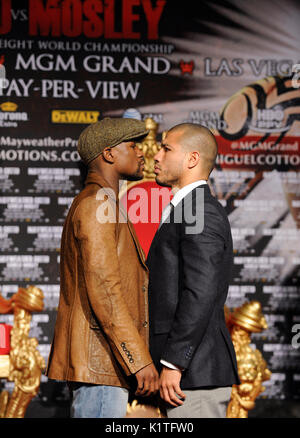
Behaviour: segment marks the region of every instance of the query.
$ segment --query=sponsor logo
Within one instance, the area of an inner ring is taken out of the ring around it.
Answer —
[[[256,135],[257,144],[258,146],[260,138],[262,141],[269,140],[272,135],[276,134],[276,140],[274,146],[281,143],[283,138],[288,135],[291,130],[300,120],[300,113],[299,90],[291,87],[291,83],[292,77],[272,76],[258,81],[243,88],[232,96],[224,106],[220,115],[220,121],[226,121],[227,127],[218,129],[220,134],[224,139],[231,141],[236,141],[242,139],[246,136]]]
[[[208,129],[215,130],[225,129],[227,128],[227,124],[225,120],[221,120],[220,117],[219,113],[215,111],[199,110],[191,110],[188,117],[187,122],[193,123],[197,123],[208,128]]]
[[[253,130],[264,133],[273,132],[281,132],[288,131],[291,126],[292,120],[286,126],[284,119],[285,114],[282,108],[278,105],[271,109],[264,108],[262,109],[257,109],[256,118],[250,126]]]
[[[149,118],[153,119],[156,123],[162,123],[164,122],[164,118],[163,113],[141,113],[138,109],[134,108],[129,108],[124,111],[122,118],[133,118],[139,120],[145,120]]]
[[[182,60],[180,60],[179,65],[181,72],[184,76],[184,74],[188,74],[192,75],[195,67],[195,64],[193,60],[189,62],[185,62]]]
[[[94,111],[74,110],[51,110],[51,123],[76,124],[89,124],[97,122],[99,117],[100,113],[99,111]]]
[[[142,115],[141,115],[140,111],[134,108],[129,108],[125,110],[123,114],[123,118],[131,118],[135,119],[140,120],[142,119]]]
[[[12,112],[16,111],[17,107],[18,106],[14,103],[10,102],[5,102],[1,104],[0,107],[2,111]]]
[[[7,101],[9,102],[5,102],[0,105],[0,126],[3,127],[16,127],[18,126],[18,122],[25,122],[29,120],[28,117],[28,113],[26,112],[21,112],[17,111],[18,106],[15,103]]]

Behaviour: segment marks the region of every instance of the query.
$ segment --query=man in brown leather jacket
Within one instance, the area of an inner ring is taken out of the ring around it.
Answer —
[[[143,156],[134,142],[148,134],[143,122],[132,119],[116,119],[106,118],[89,126],[81,133],[78,143],[78,151],[82,160],[89,168],[84,190],[74,198],[64,225],[61,243],[60,282],[60,298],[54,335],[46,374],[51,379],[67,381],[72,391],[71,417],[116,418],[125,417],[131,376],[135,375],[137,384],[136,395],[150,395],[158,391],[158,374],[148,350],[148,272],[143,253],[133,227],[118,200],[120,180],[138,180],[143,178]]]

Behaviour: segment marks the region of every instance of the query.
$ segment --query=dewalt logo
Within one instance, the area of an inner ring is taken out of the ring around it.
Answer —
[[[51,123],[76,124],[89,124],[97,122],[100,112],[96,111],[71,110],[51,110]]]

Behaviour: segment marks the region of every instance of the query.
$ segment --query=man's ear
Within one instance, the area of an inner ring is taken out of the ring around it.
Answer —
[[[103,158],[106,162],[113,163],[114,163],[114,155],[112,151],[112,149],[111,147],[107,147],[103,150],[102,154]]]
[[[188,162],[188,168],[192,168],[196,166],[198,163],[200,159],[200,153],[197,151],[192,151],[194,152],[190,152]]]

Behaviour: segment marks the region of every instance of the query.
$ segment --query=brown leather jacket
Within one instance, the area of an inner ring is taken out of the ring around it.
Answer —
[[[117,204],[110,185],[95,172],[90,172],[87,178],[85,187],[73,202],[65,222],[61,242],[60,281],[61,285],[60,298],[53,342],[52,342],[46,374],[50,379],[129,387],[127,377],[153,362],[148,350],[148,270],[145,264],[144,254],[140,246],[132,224],[125,219],[126,213],[124,209],[119,222],[100,223],[98,215],[105,202],[115,208]],[[101,187],[108,197],[104,198],[98,194]]]

